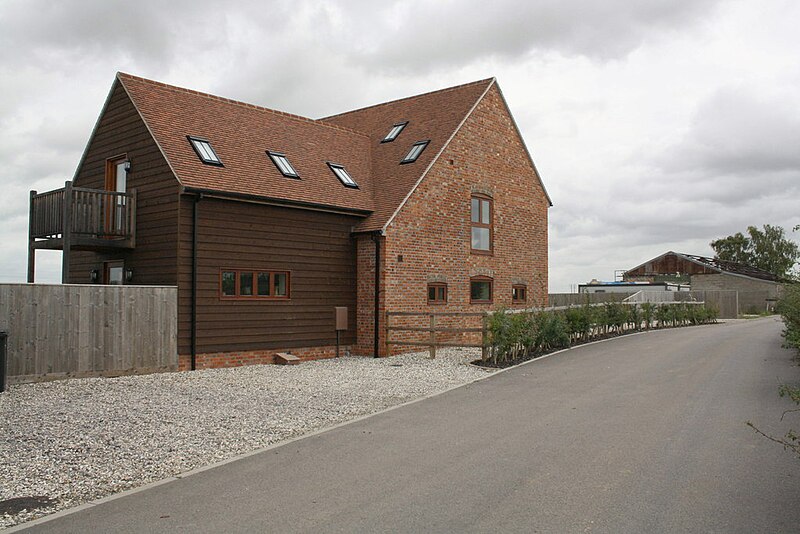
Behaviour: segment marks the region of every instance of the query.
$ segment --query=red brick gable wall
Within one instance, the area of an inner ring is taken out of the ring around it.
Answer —
[[[545,306],[547,302],[548,262],[547,219],[549,203],[499,90],[494,86],[481,101],[420,184],[387,228],[382,250],[384,262],[382,306],[386,311],[409,311],[468,312],[492,310],[498,307],[523,307],[512,303],[512,284],[523,283],[527,286],[527,306]],[[368,239],[359,240],[358,274],[359,278],[359,328],[356,352],[371,354],[373,343],[372,317],[374,308],[372,287],[373,243]],[[471,254],[470,198],[473,193],[490,194],[493,199],[493,255]],[[470,279],[473,275],[492,277],[494,297],[492,304],[470,304]],[[447,282],[448,300],[445,305],[429,305],[427,301],[427,283]],[[384,350],[385,318],[381,316],[381,350]]]

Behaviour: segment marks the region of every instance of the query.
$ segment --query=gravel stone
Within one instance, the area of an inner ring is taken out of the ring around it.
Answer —
[[[110,378],[89,378],[10,386],[0,397],[0,501],[33,497],[52,500],[50,505],[0,515],[0,529],[197,468],[481,378],[491,372],[467,364],[480,356],[477,349],[448,348],[439,350],[434,361],[424,352],[379,359],[351,357],[305,362],[295,366],[264,365]]]

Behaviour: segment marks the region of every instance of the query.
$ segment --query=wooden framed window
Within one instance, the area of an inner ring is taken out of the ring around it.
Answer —
[[[488,277],[478,276],[480,277],[474,277],[470,279],[470,303],[491,303],[493,300],[493,279]]]
[[[126,234],[127,210],[127,198],[123,195],[107,195],[104,200],[105,206],[104,232],[109,237]],[[127,193],[127,177],[130,167],[130,162],[125,154],[106,159],[105,174],[105,189],[110,192],[117,193]]]
[[[103,267],[103,283],[107,285],[124,285],[124,260],[113,260],[104,262]]]
[[[491,254],[493,250],[493,201],[490,197],[483,195],[473,195],[471,198],[471,252],[479,254]]]
[[[527,286],[520,284],[516,284],[512,286],[512,303],[527,303]]]
[[[428,295],[428,304],[432,304],[436,305],[441,304],[445,304],[447,301],[447,284],[443,283],[429,283],[427,287]]]
[[[290,299],[290,273],[286,271],[267,271],[236,269],[221,269],[219,283],[219,293],[220,299],[255,299],[286,300]]]

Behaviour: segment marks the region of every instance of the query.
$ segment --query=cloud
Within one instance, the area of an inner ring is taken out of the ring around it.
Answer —
[[[717,90],[698,105],[689,130],[684,138],[671,152],[680,156],[661,163],[678,170],[701,170],[706,174],[744,175],[752,178],[753,174],[791,172],[800,173],[800,113],[797,95],[768,94],[763,88],[760,92],[740,86],[726,86]]]
[[[665,2],[658,0],[631,2],[620,0],[593,2],[554,0],[519,2],[515,0],[495,0],[488,4],[482,0],[428,2],[423,0],[388,3],[378,23],[351,11],[350,37],[355,40],[357,59],[385,72],[425,72],[440,68],[450,68],[487,57],[520,58],[532,52],[551,52],[566,56],[581,55],[604,61],[624,57],[646,40],[663,32],[692,25],[716,5],[716,0]]]

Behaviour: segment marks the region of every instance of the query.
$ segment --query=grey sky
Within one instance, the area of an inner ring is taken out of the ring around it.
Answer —
[[[28,191],[55,189],[71,178],[117,70],[312,117],[316,117],[496,75],[556,206],[550,209],[550,290],[563,291],[593,278],[612,279],[614,270],[629,268],[668,250],[710,255],[709,241],[753,225],[776,224],[788,229],[800,223],[800,40],[796,30],[800,4],[788,1],[626,1],[582,2],[558,0],[525,1],[267,1],[211,2],[206,0],[158,2],[4,0],[0,5],[0,221],[0,283],[25,280]],[[60,253],[39,253],[37,281],[58,281]]]

